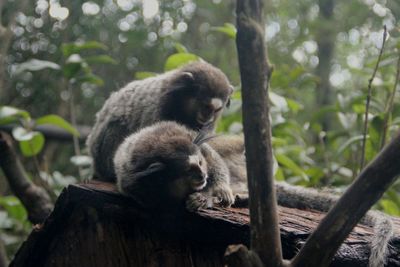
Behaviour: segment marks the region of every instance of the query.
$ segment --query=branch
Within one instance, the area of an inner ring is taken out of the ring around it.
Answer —
[[[395,96],[397,87],[400,77],[400,50],[399,52],[398,59],[397,63],[395,81],[392,91],[389,98],[389,102],[387,107],[385,111],[385,115],[383,124],[384,126],[382,135],[381,148],[383,148],[384,147],[386,143],[387,131],[389,127],[389,119],[391,115],[393,109],[394,101]]]
[[[328,266],[337,250],[356,224],[362,218],[375,202],[379,200],[383,194],[394,181],[400,173],[400,165],[398,161],[400,157],[400,133],[383,151],[367,166],[330,211],[307,241],[299,253],[292,262],[292,267],[303,266],[311,267],[316,266]],[[322,248],[324,249],[324,253],[315,253]]]
[[[72,134],[58,127],[46,125],[35,126],[34,130],[40,132],[44,135],[46,139],[53,140],[61,142],[69,142],[73,141],[73,137]],[[76,127],[79,133],[80,133],[79,140],[82,143],[84,143],[91,130],[91,127],[83,125],[81,125]],[[0,127],[0,131],[3,131],[8,133],[11,134],[12,130],[15,126],[18,126],[15,124],[9,124],[7,125],[1,125]]]
[[[0,132],[0,165],[9,183],[11,189],[20,200],[27,210],[28,214],[28,219],[34,224],[43,222],[44,220],[53,208],[53,204],[52,204],[49,196],[45,190],[33,184],[30,180],[16,154],[11,144],[11,140],[5,134]]]
[[[380,48],[378,59],[375,66],[373,73],[368,83],[368,90],[366,103],[366,107],[364,119],[363,139],[362,142],[361,158],[360,165],[360,170],[362,170],[364,166],[365,160],[366,139],[368,128],[368,117],[370,102],[371,97],[372,93],[372,83],[376,75],[384,48],[387,36],[387,31],[386,26],[385,24],[384,28],[382,44],[381,49]]]
[[[236,40],[242,87],[243,109],[243,120],[249,192],[249,199],[251,230],[251,249],[258,255],[265,266],[282,266],[282,256],[280,236],[278,224],[276,201],[273,174],[273,162],[271,140],[271,127],[269,119],[268,83],[273,69],[268,65],[266,50],[264,44],[264,35],[262,17],[263,6],[262,1],[254,0],[238,0],[236,12],[237,16],[237,36]]]
[[[0,267],[7,267],[8,265],[8,261],[6,252],[5,248],[4,243],[1,239],[0,237]]]

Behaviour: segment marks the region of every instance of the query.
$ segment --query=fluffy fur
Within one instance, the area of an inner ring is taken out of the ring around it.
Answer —
[[[222,157],[229,169],[231,176],[231,186],[234,194],[239,196],[248,195],[247,183],[246,160],[245,155],[244,140],[242,136],[219,136],[207,142]],[[301,209],[305,210],[310,209],[326,212],[337,202],[340,196],[327,190],[323,191],[310,188],[306,188],[299,186],[294,186],[284,182],[276,182],[277,203],[282,206]],[[386,256],[390,239],[393,234],[393,224],[389,217],[377,211],[370,211],[362,218],[361,223],[374,228],[374,235],[371,241],[371,249],[369,261],[369,267],[373,267],[384,266],[386,260]]]
[[[113,163],[113,157],[117,148],[127,136],[146,126],[151,125],[156,122],[165,120],[176,121],[196,131],[206,129],[213,131],[216,120],[220,115],[224,106],[228,105],[232,87],[226,77],[220,70],[205,62],[196,62],[175,70],[153,77],[138,81],[133,81],[118,91],[113,93],[105,103],[103,107],[96,115],[96,121],[87,141],[90,154],[94,160],[95,179],[114,182],[115,178]]]
[[[156,207],[169,205],[170,202],[179,203],[186,200],[187,207],[192,210],[209,206],[216,202],[220,202],[224,206],[229,206],[235,201],[229,185],[229,172],[223,161],[211,147],[203,142],[204,138],[197,138],[198,133],[174,122],[164,121],[144,128],[126,138],[116,151],[114,162],[118,188],[123,193],[137,199],[147,206]]]

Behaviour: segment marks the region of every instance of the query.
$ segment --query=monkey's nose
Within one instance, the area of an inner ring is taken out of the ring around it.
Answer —
[[[206,176],[208,175],[202,172],[199,172],[201,173],[196,173],[198,174],[194,175],[195,180],[202,181],[206,180],[208,177]]]

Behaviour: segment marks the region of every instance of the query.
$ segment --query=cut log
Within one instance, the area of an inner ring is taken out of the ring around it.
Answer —
[[[91,182],[87,184],[72,185],[65,189],[60,196],[53,211],[44,224],[36,227],[18,251],[10,266],[55,266],[59,267],[74,266],[86,267],[125,266],[164,266],[169,267],[198,266],[202,267],[223,266],[224,252],[229,244],[242,244],[249,245],[250,238],[249,227],[249,212],[247,208],[209,209],[192,213],[185,211],[174,213],[153,213],[145,210],[133,200],[119,194],[113,184],[97,182]],[[280,227],[284,258],[289,259],[293,257],[325,214],[310,210],[302,210],[279,207]],[[372,228],[358,224],[336,254],[331,266],[354,267],[368,265],[369,241],[373,234]],[[393,218],[396,229],[395,237],[391,240],[387,266],[400,266],[400,218]]]

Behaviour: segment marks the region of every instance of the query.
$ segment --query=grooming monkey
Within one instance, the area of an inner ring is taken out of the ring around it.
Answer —
[[[138,81],[133,81],[118,91],[113,93],[96,116],[96,121],[87,141],[90,153],[94,161],[95,179],[111,182],[115,182],[115,174],[113,164],[113,157],[117,148],[127,136],[146,126],[151,125],[156,122],[168,120],[177,122],[184,125],[193,130],[198,131],[206,129],[213,132],[217,120],[225,106],[229,106],[229,99],[233,90],[226,76],[217,68],[205,62],[196,62],[184,66],[179,69],[167,72],[157,76]]]
[[[220,135],[206,142],[221,156],[225,162],[230,172],[231,186],[234,195],[238,195],[242,197],[247,196],[248,198],[247,179],[245,149],[243,136],[226,136]],[[278,205],[305,210],[312,209],[324,212],[328,212],[331,207],[337,202],[340,196],[332,193],[304,187],[291,185],[285,182],[276,182],[275,185]],[[374,235],[371,241],[371,248],[368,267],[381,267],[385,265],[387,252],[390,239],[393,234],[393,223],[390,218],[381,212],[377,211],[370,211],[361,219],[361,224],[369,226],[374,229]]]
[[[134,197],[148,207],[164,207],[186,202],[186,207],[190,210],[209,207],[217,202],[224,206],[230,206],[235,200],[229,185],[229,172],[224,162],[210,146],[204,143],[207,139],[206,135],[190,130],[184,126],[172,121],[163,121],[144,128],[128,136],[117,149],[114,159],[114,163],[118,189],[124,194]]]

